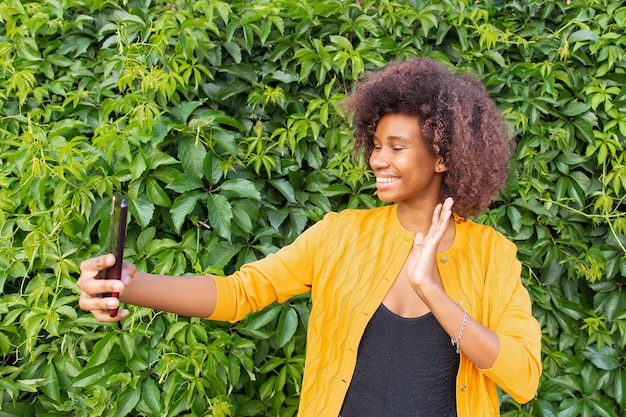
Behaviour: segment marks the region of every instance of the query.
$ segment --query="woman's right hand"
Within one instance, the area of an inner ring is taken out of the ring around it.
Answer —
[[[115,317],[110,317],[109,310],[114,309],[119,307],[120,303],[119,299],[115,297],[103,297],[102,294],[115,292],[121,295],[136,273],[136,267],[132,264],[125,262],[123,264],[121,280],[105,279],[98,279],[99,275],[105,270],[113,266],[115,262],[115,256],[111,254],[88,259],[82,262],[80,266],[81,274],[77,281],[77,285],[80,290],[79,302],[79,306],[82,310],[89,311],[93,314],[95,318],[101,322],[115,322],[120,320],[129,315],[128,310],[120,309]]]

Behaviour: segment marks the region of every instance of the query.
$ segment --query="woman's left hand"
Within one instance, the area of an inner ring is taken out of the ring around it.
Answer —
[[[449,197],[443,203],[436,206],[433,212],[431,225],[425,237],[421,232],[416,234],[412,248],[405,264],[409,282],[412,287],[420,296],[424,289],[433,285],[441,287],[442,285],[436,269],[436,255],[439,244],[442,240],[448,228],[449,221],[452,215],[453,199]]]

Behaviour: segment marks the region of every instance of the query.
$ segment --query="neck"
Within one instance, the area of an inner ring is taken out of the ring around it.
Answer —
[[[437,203],[420,205],[418,208],[412,208],[410,205],[399,202],[397,209],[397,213],[398,219],[404,228],[410,232],[427,234],[432,222],[433,211]],[[446,231],[441,241],[439,242],[437,250],[442,251],[446,250],[453,244],[456,234],[456,228],[455,223],[451,217],[450,221],[446,227]]]
[[[440,202],[436,201],[424,202],[418,205],[412,205],[406,202],[398,202],[397,212],[398,218],[403,227],[408,230],[415,233],[421,232],[425,234],[431,226],[433,213],[436,205]]]

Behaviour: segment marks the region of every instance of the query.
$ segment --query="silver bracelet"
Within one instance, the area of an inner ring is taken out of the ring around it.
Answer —
[[[463,332],[466,325],[467,324],[468,312],[467,310],[464,310],[464,314],[463,321],[458,335],[455,340],[451,338],[451,343],[456,349],[456,353],[459,354],[460,352],[460,347],[459,343],[462,338]]]

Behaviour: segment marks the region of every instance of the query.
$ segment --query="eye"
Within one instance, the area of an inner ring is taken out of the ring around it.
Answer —
[[[407,148],[400,146],[394,146],[393,148],[392,146],[392,150],[395,152],[398,152],[403,150]]]

